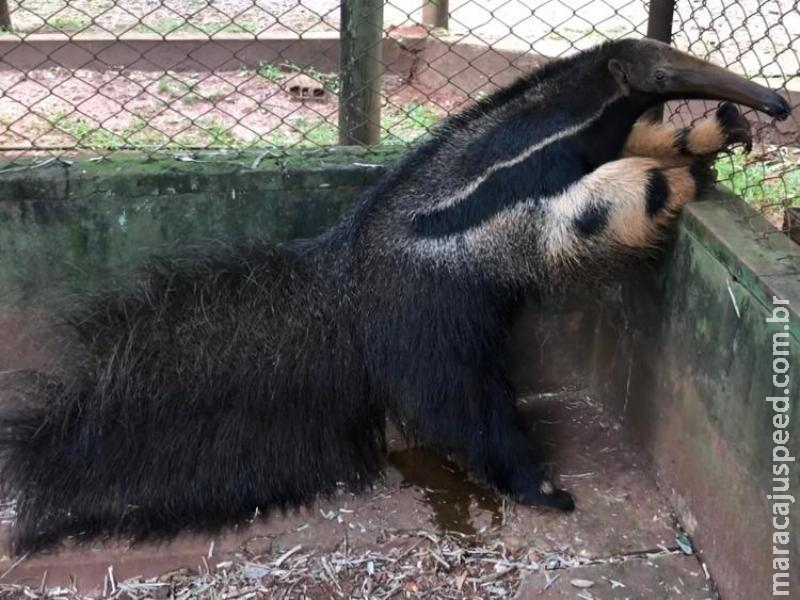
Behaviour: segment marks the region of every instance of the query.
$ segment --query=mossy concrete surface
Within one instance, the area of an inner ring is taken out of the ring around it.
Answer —
[[[385,164],[398,157],[398,148],[373,151],[350,149],[276,157],[269,154],[214,153],[169,155],[159,159],[120,153],[104,159],[32,160],[30,164],[0,171],[0,369],[45,368],[60,360],[61,349],[54,342],[52,317],[80,303],[79,294],[107,287],[123,287],[135,278],[135,271],[152,256],[233,239],[257,236],[279,241],[316,235],[335,222],[360,193],[385,170]]]
[[[53,161],[43,167],[0,172],[0,306],[16,306],[51,300],[65,292],[93,289],[112,280],[124,280],[146,257],[185,245],[258,235],[279,241],[315,235],[336,221],[357,195],[383,171],[383,165],[397,156],[396,149],[368,152],[356,150],[299,155],[279,159],[266,155],[207,155],[149,160],[133,155],[97,160]]]

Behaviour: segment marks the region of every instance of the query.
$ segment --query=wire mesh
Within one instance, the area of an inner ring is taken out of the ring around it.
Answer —
[[[748,155],[738,151],[719,159],[716,165],[719,180],[758,209],[775,227],[782,228],[790,219],[789,210],[800,205],[800,116],[797,109],[800,104],[800,10],[795,0],[709,0],[701,3],[677,2],[672,32],[674,45],[772,88],[784,90],[794,110],[787,121],[777,122],[752,110],[744,111],[754,128],[754,150]],[[668,116],[679,124],[689,122],[713,109],[715,104],[707,102],[683,102],[669,107]]]
[[[256,150],[279,154],[298,149],[323,149],[338,145],[343,72],[339,68],[340,2],[333,0],[0,0],[0,86],[0,155],[12,162],[24,157],[58,157],[74,153],[100,154],[120,150],[181,153],[213,149],[237,152]],[[548,59],[572,53],[608,39],[645,36],[650,6],[646,0],[449,0],[388,0],[375,4],[383,13],[379,132],[373,143],[409,145],[443,117]],[[677,0],[672,26],[674,44],[775,88],[787,89],[794,107],[800,100],[800,14],[794,0]],[[798,115],[778,125],[750,112],[757,140],[753,154],[724,157],[716,164],[721,179],[780,226],[785,207],[800,204]],[[704,102],[670,105],[667,117],[683,124],[713,108]]]

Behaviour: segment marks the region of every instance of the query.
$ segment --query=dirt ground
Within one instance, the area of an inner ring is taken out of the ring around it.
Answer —
[[[73,146],[84,149],[107,150],[122,146],[149,148],[164,146],[189,148],[210,146],[233,148],[266,143],[272,146],[290,147],[294,145],[327,146],[337,143],[338,96],[324,83],[334,78],[334,74],[316,74],[313,79],[288,67],[270,66],[266,74],[248,70],[209,72],[96,71],[92,70],[38,69],[25,73],[0,70],[0,146],[7,148],[61,148]],[[444,114],[458,108],[467,98],[448,90],[432,90],[405,82],[397,76],[387,75],[385,79],[382,124],[385,142],[405,143],[417,137]],[[302,101],[290,91],[300,79],[315,85],[321,95],[318,100]]]
[[[358,496],[343,492],[338,497],[287,515],[254,516],[253,523],[215,536],[185,535],[167,544],[130,546],[119,540],[79,547],[67,544],[55,553],[5,558],[0,562],[0,595],[4,598],[84,597],[153,598],[478,598],[664,599],[681,598],[699,600],[715,598],[709,574],[682,533],[664,493],[657,488],[644,456],[624,439],[623,428],[587,396],[576,391],[530,397],[521,402],[533,438],[543,446],[560,484],[576,495],[577,510],[570,514],[515,505],[469,479],[458,467],[418,449],[409,449],[393,434],[386,478],[369,493]],[[2,536],[7,541],[13,513],[7,506]]]

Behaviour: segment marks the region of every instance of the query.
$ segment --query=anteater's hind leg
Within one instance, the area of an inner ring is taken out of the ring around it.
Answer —
[[[662,159],[664,165],[687,165],[701,157],[710,158],[721,150],[733,144],[743,144],[749,149],[752,143],[752,136],[749,123],[732,103],[722,103],[712,117],[701,120],[689,127],[678,128],[669,123],[651,123],[642,121],[634,125],[624,147],[623,156],[632,157],[650,157]]]
[[[539,461],[539,457],[525,434],[523,420],[515,405],[513,394],[497,386],[493,392],[496,396],[490,399],[483,430],[478,432],[476,447],[466,449],[472,472],[477,473],[515,501],[522,504],[553,507],[565,510],[573,510],[575,505],[571,494],[555,487]]]

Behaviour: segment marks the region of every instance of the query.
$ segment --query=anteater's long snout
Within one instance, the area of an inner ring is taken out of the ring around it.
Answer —
[[[769,88],[748,80],[725,69],[701,60],[683,55],[679,62],[666,68],[667,83],[669,95],[687,98],[696,98],[729,101],[747,106],[781,120],[786,119],[791,112],[791,106],[785,98]]]

